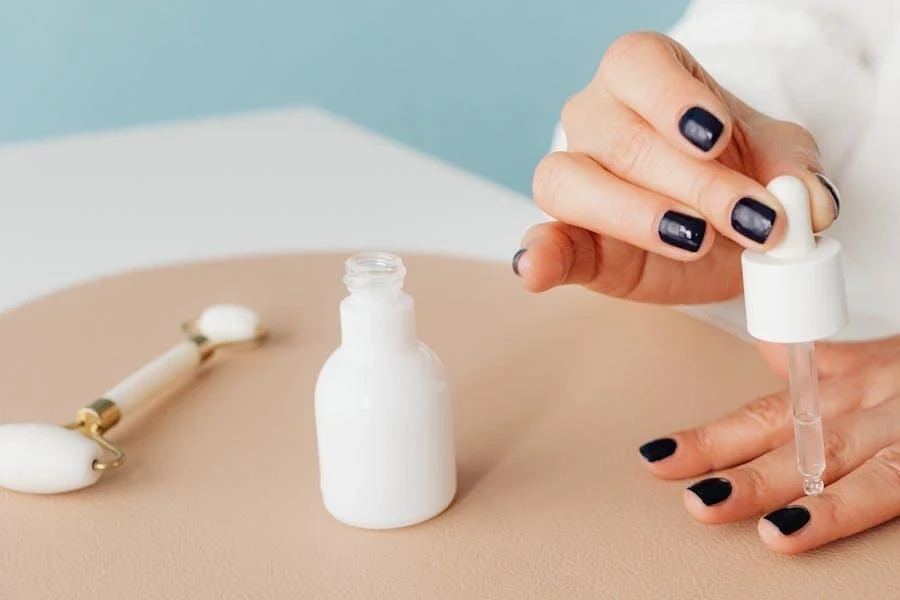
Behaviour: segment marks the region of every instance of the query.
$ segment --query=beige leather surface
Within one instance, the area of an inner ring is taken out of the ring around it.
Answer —
[[[0,317],[0,421],[44,420],[61,423],[115,381],[180,338],[179,323],[212,302],[239,301],[260,310],[275,334],[266,348],[218,360],[187,388],[110,433],[130,453],[126,465],[91,489],[62,496],[36,497],[0,491],[0,599],[136,599],[601,598],[786,598],[898,598],[900,524],[894,523],[812,554],[790,558],[774,555],[759,543],[753,522],[715,528],[694,523],[680,505],[684,483],[654,481],[641,466],[636,447],[652,437],[710,418],[778,385],[746,345],[669,310],[614,302],[571,288],[536,297],[522,292],[507,266],[408,256],[408,290],[417,298],[420,334],[447,364],[455,392],[460,486],[458,498],[446,514],[415,528],[385,532],[354,530],[329,519],[320,502],[317,488],[312,389],[319,367],[338,340],[337,305],[345,291],[341,283],[344,255],[261,258],[181,267],[116,277],[69,290]]]

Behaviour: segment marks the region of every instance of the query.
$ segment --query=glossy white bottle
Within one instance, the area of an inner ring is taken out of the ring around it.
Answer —
[[[339,521],[352,526],[375,529],[397,528],[416,524],[440,514],[453,500],[457,484],[451,400],[443,367],[436,355],[416,337],[413,299],[402,290],[405,271],[401,258],[385,253],[366,253],[347,259],[344,281],[350,293],[340,304],[341,344],[322,367],[316,386],[315,405],[321,492],[326,509]]]

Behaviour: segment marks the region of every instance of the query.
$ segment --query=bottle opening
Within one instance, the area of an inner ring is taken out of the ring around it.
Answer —
[[[345,261],[345,272],[344,283],[351,289],[366,289],[392,287],[401,287],[406,273],[405,267],[399,256],[384,252],[368,252],[353,256]]]

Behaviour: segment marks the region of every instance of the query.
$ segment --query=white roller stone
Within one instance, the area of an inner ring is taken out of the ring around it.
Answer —
[[[52,494],[73,491],[93,485],[101,474],[92,468],[95,461],[101,458],[103,451],[100,446],[77,432],[57,425],[38,423],[0,424],[0,487],[20,492],[40,494]]]
[[[212,341],[221,343],[247,341],[253,340],[256,336],[260,321],[259,316],[253,310],[240,305],[228,304],[212,305],[204,310],[198,321],[198,329],[200,333]]]

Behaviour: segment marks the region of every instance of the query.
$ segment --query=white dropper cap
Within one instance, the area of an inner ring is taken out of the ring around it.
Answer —
[[[781,176],[771,181],[767,187],[782,203],[787,219],[787,231],[782,243],[767,253],[747,250],[742,253],[743,284],[748,333],[761,341],[780,343],[798,343],[816,341],[833,336],[848,323],[848,314],[845,288],[841,262],[841,245],[833,239],[815,237],[812,230],[809,193],[801,180],[789,176]]]

